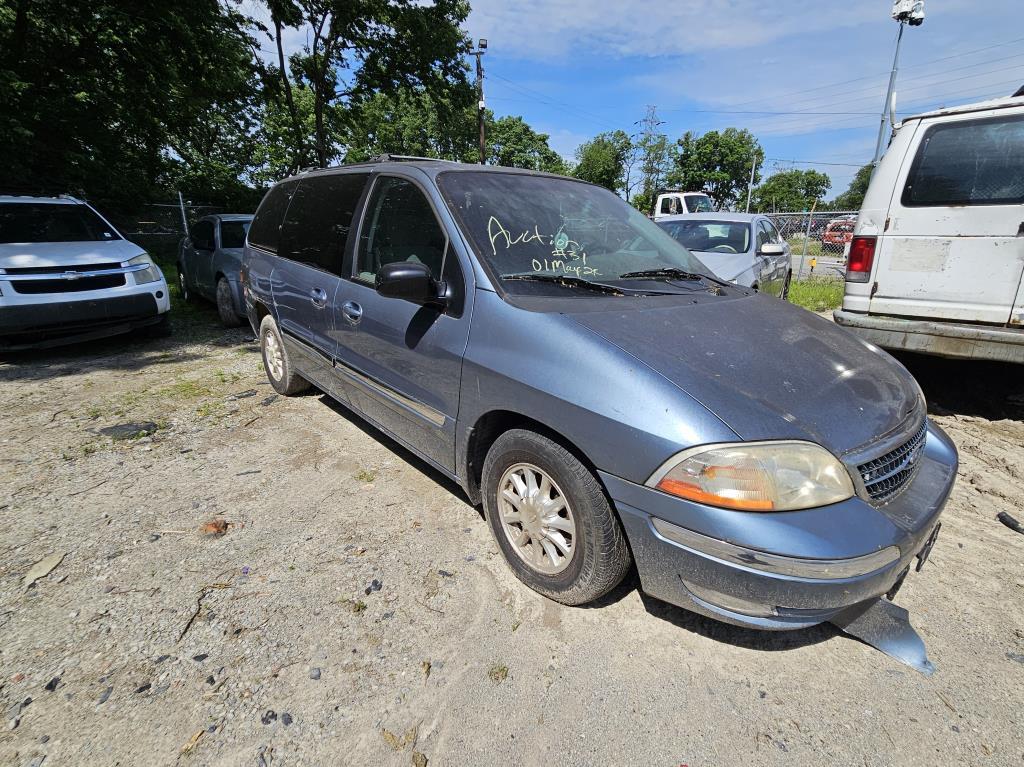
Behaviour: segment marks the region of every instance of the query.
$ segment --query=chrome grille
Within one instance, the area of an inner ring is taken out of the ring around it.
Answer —
[[[11,284],[13,291],[20,294],[41,294],[89,291],[124,286],[126,282],[124,271],[120,263],[95,263],[82,265],[8,268],[0,275],[0,281],[7,275],[13,277]],[[101,274],[109,270],[110,274]]]
[[[898,447],[879,457],[859,465],[857,469],[869,498],[875,503],[882,504],[888,502],[902,491],[914,475],[919,465],[927,433],[927,417],[915,435]]]

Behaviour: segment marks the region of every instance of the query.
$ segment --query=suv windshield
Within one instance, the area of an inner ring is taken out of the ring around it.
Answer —
[[[658,224],[675,239],[691,250],[706,252],[739,253],[748,251],[750,240],[750,227],[749,223],[709,220],[677,220],[673,221],[663,221]]]
[[[522,276],[571,277],[598,283],[616,282],[626,275],[639,271],[672,269],[708,275],[708,270],[694,256],[638,211],[604,188],[568,179],[523,174],[467,171],[441,173],[437,182],[449,205],[483,261],[510,292],[541,292],[540,283],[522,280]],[[510,275],[523,281],[509,280]]]
[[[120,239],[119,235],[88,207],[81,204],[47,203],[0,203],[0,243],[29,243],[107,241]]]
[[[221,220],[221,248],[243,248],[245,244],[245,239],[249,229],[251,221],[247,220]]]
[[[685,199],[687,210],[692,213],[714,212],[713,206],[711,200],[707,195],[699,194],[693,194],[689,195],[685,195]]]

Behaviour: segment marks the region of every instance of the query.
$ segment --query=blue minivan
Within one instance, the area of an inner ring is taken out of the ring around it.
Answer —
[[[922,392],[905,368],[886,353],[807,311],[721,280],[659,227],[603,187],[540,172],[386,156],[372,163],[304,172],[270,189],[249,229],[241,271],[245,304],[273,388],[287,395],[315,386],[366,419],[462,486],[472,503],[481,503],[498,546],[517,577],[542,594],[568,605],[589,602],[612,590],[634,565],[645,593],[725,622],[766,629],[806,628],[895,592],[916,560],[922,564],[936,538],[939,516],[956,478],[957,450],[928,416]]]

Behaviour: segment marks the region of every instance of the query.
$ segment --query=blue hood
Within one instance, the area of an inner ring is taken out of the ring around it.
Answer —
[[[645,363],[705,406],[745,440],[800,439],[818,442],[838,455],[863,445],[898,427],[920,402],[919,387],[906,369],[892,357],[815,314],[773,298],[759,295],[735,300],[703,301],[697,304],[595,312],[566,312],[577,322]]]

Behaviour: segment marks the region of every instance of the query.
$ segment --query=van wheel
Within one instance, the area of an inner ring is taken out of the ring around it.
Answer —
[[[180,262],[177,266],[179,292],[183,300],[187,303],[191,303],[195,301],[195,295],[189,287],[187,281],[184,270]]]
[[[221,277],[218,281],[216,287],[216,303],[221,322],[225,327],[237,327],[241,325],[241,320],[236,312],[230,284],[225,277]]]
[[[782,290],[779,297],[783,300],[788,300],[792,276],[792,272],[788,271],[786,276]]]
[[[275,391],[282,395],[288,396],[296,394],[309,388],[310,384],[305,379],[293,372],[290,360],[275,321],[272,316],[268,314],[263,319],[260,325],[260,342],[263,361],[267,377]]]
[[[487,453],[482,472],[483,500],[486,517],[503,556],[515,575],[530,588],[556,601],[570,605],[584,604],[600,597],[620,583],[630,568],[632,560],[622,528],[597,478],[568,450],[542,435],[527,430],[513,429],[499,436]]]

